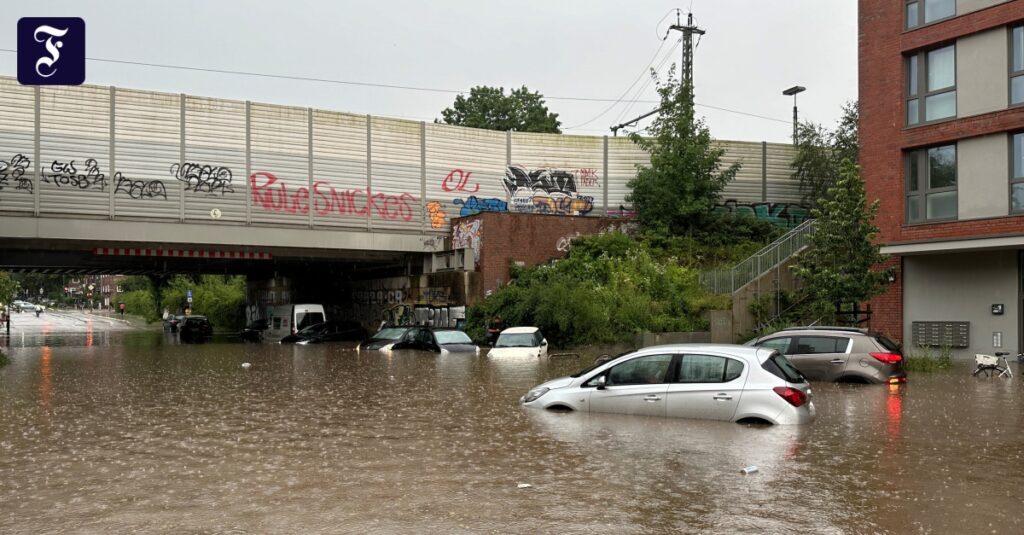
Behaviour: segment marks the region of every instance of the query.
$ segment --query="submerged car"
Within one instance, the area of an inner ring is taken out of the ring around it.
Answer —
[[[390,350],[395,343],[401,339],[412,328],[408,327],[387,327],[380,330],[371,337],[358,345],[358,350]]]
[[[291,335],[283,337],[279,342],[284,343],[294,343],[302,345],[342,341],[358,341],[365,338],[365,331],[358,323],[329,320],[324,322],[311,325]]]
[[[639,415],[719,420],[748,423],[803,424],[812,422],[816,415],[811,389],[802,374],[780,353],[772,349],[732,345],[680,344],[645,348],[590,367],[571,376],[551,380],[535,387],[519,400],[527,408],[618,413]]]
[[[546,357],[548,353],[548,344],[538,327],[513,327],[501,331],[488,355],[492,357]]]
[[[464,331],[453,329],[422,327],[412,327],[390,348],[394,350],[411,349],[424,351],[457,353],[468,352],[477,353],[479,349]]]
[[[265,319],[258,319],[249,324],[239,333],[239,337],[242,341],[251,342],[259,342],[263,340],[264,334],[269,327],[269,322]]]
[[[178,327],[179,340],[183,341],[198,342],[212,337],[213,333],[213,328],[211,322],[204,316],[186,316],[181,322]]]
[[[908,381],[900,345],[882,335],[865,329],[837,327],[793,327],[748,342],[749,345],[774,349],[785,355],[799,371],[811,381],[900,384]]]

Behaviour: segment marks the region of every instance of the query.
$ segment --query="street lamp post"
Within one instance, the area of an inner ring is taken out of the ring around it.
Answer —
[[[793,96],[793,145],[797,144],[798,128],[798,113],[796,97],[797,94],[806,90],[806,88],[802,86],[794,86],[783,91],[783,95],[788,96]]]

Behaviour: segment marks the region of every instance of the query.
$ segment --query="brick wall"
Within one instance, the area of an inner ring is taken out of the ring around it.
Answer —
[[[567,246],[575,236],[596,234],[613,225],[631,225],[628,220],[608,218],[508,213],[483,212],[479,214],[453,220],[453,227],[461,223],[481,219],[480,236],[480,248],[477,266],[481,280],[480,291],[484,294],[508,283],[511,263],[522,262],[526,267],[544,263],[554,258],[565,257]]]
[[[872,313],[867,326],[871,329],[885,334],[893,340],[902,341],[903,333],[903,314],[902,295],[903,281],[902,264],[901,257],[895,255],[877,269],[884,270],[890,268],[894,269],[895,281],[887,286],[886,292],[872,299],[869,303]]]

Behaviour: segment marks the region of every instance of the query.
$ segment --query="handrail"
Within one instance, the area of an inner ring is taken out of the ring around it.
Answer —
[[[755,280],[808,246],[810,236],[815,232],[815,220],[808,219],[768,245],[741,262],[731,268],[708,271],[700,274],[700,281],[708,291],[718,294],[733,293]]]

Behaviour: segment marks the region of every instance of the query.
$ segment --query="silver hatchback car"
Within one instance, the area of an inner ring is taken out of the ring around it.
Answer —
[[[883,335],[864,329],[837,327],[793,327],[750,341],[748,345],[774,349],[784,354],[798,370],[812,381],[901,384],[908,381],[900,346]]]
[[[681,344],[649,347],[597,364],[574,375],[548,381],[531,390],[519,400],[525,407],[546,409],[602,412],[778,424],[802,424],[812,422],[816,415],[810,388],[803,376],[776,350],[733,345]]]

